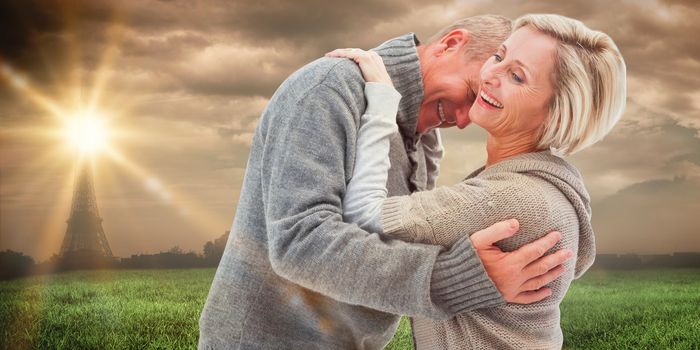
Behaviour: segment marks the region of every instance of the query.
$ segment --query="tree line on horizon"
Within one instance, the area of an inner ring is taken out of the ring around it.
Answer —
[[[169,250],[153,254],[134,254],[127,258],[109,258],[77,254],[70,256],[62,256],[54,255],[46,261],[37,264],[32,257],[10,250],[0,251],[0,280],[22,277],[35,274],[43,274],[70,270],[87,269],[167,269],[217,267],[224,251],[229,234],[229,230],[223,235],[204,244],[201,254],[193,251],[184,251],[179,246],[175,246]],[[597,254],[593,268],[614,270],[619,269],[678,268],[700,268],[700,252],[678,252],[670,254],[642,255],[636,254]]]
[[[64,256],[54,255],[46,261],[38,263],[30,256],[11,250],[0,251],[0,280],[22,277],[31,275],[82,269],[134,269],[183,268],[216,267],[223,254],[229,234],[229,230],[223,235],[211,241],[205,243],[201,254],[193,251],[184,251],[177,245],[168,250],[153,254],[135,254],[125,258],[97,256],[80,252]]]

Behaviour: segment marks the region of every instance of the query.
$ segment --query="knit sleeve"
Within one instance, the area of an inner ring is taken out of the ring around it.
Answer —
[[[343,200],[343,215],[344,221],[357,224],[361,228],[370,232],[381,233],[380,217],[382,205],[387,196],[386,184],[390,165],[389,157],[390,137],[399,130],[396,121],[397,109],[401,96],[394,88],[387,84],[367,82],[365,86],[365,94],[367,101],[367,106],[365,114],[361,116],[361,126],[357,135],[355,164],[352,177],[348,184]]]
[[[464,236],[472,234],[502,220],[514,219],[531,221],[546,216],[549,208],[546,201],[527,177],[519,174],[508,173],[479,178],[472,178],[452,186],[443,186],[430,191],[418,192],[408,196],[390,197],[384,202],[381,219],[384,233],[399,238],[403,241],[451,246]]]

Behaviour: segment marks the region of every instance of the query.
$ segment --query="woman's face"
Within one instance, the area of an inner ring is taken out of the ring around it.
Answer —
[[[478,95],[469,113],[471,121],[487,130],[493,136],[501,137],[514,136],[534,136],[547,118],[549,102],[553,95],[552,77],[557,40],[529,26],[525,26],[517,30],[504,42],[493,56],[486,61],[480,72],[480,83]]]

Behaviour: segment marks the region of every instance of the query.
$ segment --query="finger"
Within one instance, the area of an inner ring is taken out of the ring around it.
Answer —
[[[505,300],[508,302],[519,304],[529,304],[540,301],[550,296],[551,296],[552,292],[550,288],[545,287],[535,291],[529,291],[523,292],[519,294],[511,300]]]
[[[541,288],[550,283],[562,275],[565,271],[564,265],[559,265],[544,274],[534,278],[532,278],[525,282],[521,287],[523,291],[530,291],[537,290]]]
[[[349,52],[341,51],[334,51],[332,52],[326,53],[325,56],[333,57],[337,57],[352,58],[357,57],[357,55],[353,53]]]
[[[573,252],[568,249],[562,249],[550,254],[545,256],[531,263],[524,268],[523,271],[525,278],[532,278],[544,274],[552,268],[562,264],[573,256]]]
[[[541,257],[557,243],[561,238],[561,233],[554,231],[535,241],[525,245],[512,252],[510,258],[517,262],[521,266],[526,266]]]
[[[332,51],[331,52],[341,53],[360,54],[367,52],[367,51],[356,48],[339,48]]]
[[[471,241],[475,247],[484,247],[492,245],[496,242],[514,235],[519,230],[519,222],[514,219],[502,221],[492,225],[485,229],[477,232],[470,236]]]
[[[357,49],[343,48],[339,48],[341,49],[336,49],[325,54],[326,56],[339,57],[354,57],[359,55],[362,51],[362,50]]]

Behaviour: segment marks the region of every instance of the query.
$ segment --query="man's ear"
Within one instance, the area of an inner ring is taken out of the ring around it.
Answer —
[[[434,54],[437,58],[438,57],[442,56],[444,54],[448,47],[446,43],[440,42],[436,42],[438,43],[433,44],[434,46],[433,48]]]
[[[470,38],[469,31],[463,28],[459,28],[451,31],[446,34],[440,39],[439,44],[441,44],[440,48],[444,51],[454,51],[460,49],[469,43]]]

